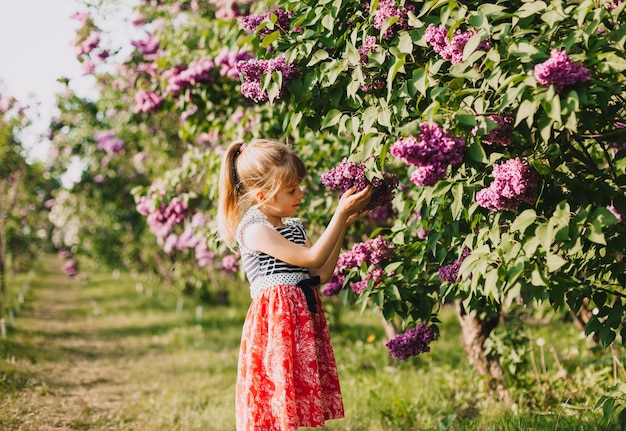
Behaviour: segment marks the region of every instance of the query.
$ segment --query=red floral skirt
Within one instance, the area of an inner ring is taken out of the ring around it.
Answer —
[[[291,431],[301,427],[323,427],[326,420],[345,417],[335,359],[325,318],[318,291],[314,288],[317,304],[317,313],[313,314],[309,311],[304,294],[299,287],[291,285],[280,285],[264,289],[251,303],[243,328],[238,367],[236,394],[236,423],[238,431]]]

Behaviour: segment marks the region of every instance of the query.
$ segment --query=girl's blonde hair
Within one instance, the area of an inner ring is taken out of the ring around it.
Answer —
[[[278,141],[262,139],[256,139],[246,144],[243,140],[234,141],[227,147],[222,157],[219,180],[219,199],[217,216],[218,232],[221,240],[228,246],[234,245],[236,229],[243,216],[249,209],[263,203],[255,201],[255,192],[260,189],[266,192],[265,200],[269,201],[284,187],[297,186],[307,173],[303,162],[287,144]]]

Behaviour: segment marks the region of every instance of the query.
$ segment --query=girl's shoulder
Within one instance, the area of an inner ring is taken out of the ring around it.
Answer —
[[[243,243],[243,233],[247,227],[256,224],[263,224],[267,226],[272,227],[271,223],[268,220],[265,215],[259,208],[253,207],[248,210],[243,216],[240,222],[237,227],[236,232],[236,239],[238,244],[241,249],[246,250],[246,248]]]

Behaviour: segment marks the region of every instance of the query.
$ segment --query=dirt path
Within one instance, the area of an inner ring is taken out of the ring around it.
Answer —
[[[124,349],[124,338],[102,337],[103,325],[95,292],[78,279],[71,279],[61,272],[62,262],[58,259],[50,259],[43,262],[44,266],[32,282],[25,306],[15,322],[15,329],[8,339],[13,342],[8,348],[15,354],[0,369],[1,375],[8,376],[19,390],[1,394],[0,429],[27,431],[99,429],[99,424],[123,423],[124,419],[117,416],[133,394],[129,394],[128,382],[134,364],[126,363],[120,354]]]

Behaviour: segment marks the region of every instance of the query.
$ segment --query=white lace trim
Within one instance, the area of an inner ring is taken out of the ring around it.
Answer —
[[[306,273],[285,273],[283,274],[273,274],[273,275],[257,277],[250,285],[250,294],[252,299],[256,299],[262,292],[264,290],[269,287],[279,285],[295,285],[302,280],[310,278],[310,275]]]

